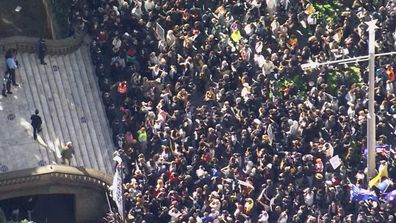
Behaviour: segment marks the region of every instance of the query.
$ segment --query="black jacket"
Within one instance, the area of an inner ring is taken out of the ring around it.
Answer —
[[[31,117],[31,124],[32,126],[37,128],[41,126],[42,122],[42,120],[40,116],[35,114],[34,113]]]

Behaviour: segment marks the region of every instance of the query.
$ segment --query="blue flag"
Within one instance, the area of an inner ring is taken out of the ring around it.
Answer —
[[[350,192],[351,194],[350,199],[355,202],[363,201],[368,200],[378,201],[378,197],[376,195],[374,191],[367,190],[363,189],[360,188],[355,185],[352,185],[351,192]]]
[[[396,203],[396,190],[393,190],[393,191],[387,194],[386,193],[385,199],[386,201]]]

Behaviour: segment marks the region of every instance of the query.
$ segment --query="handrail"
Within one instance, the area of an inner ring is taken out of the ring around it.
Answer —
[[[54,55],[63,54],[67,54],[72,52],[78,49],[84,40],[88,36],[84,31],[73,36],[62,39],[56,40],[46,39],[47,50],[47,54]],[[0,38],[0,52],[4,52],[11,48],[14,48],[21,52],[26,52],[33,53],[37,52],[38,40],[40,39],[36,37],[18,36],[11,36],[13,37]]]

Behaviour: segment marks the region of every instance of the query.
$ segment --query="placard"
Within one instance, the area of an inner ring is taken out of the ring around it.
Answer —
[[[334,170],[338,168],[341,164],[341,160],[337,154],[336,156],[332,157],[329,161],[332,166]]]

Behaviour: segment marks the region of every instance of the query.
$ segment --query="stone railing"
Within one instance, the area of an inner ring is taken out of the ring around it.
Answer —
[[[21,170],[0,174],[0,200],[29,196],[45,194],[67,194],[74,195],[75,200],[74,204],[75,216],[76,222],[85,222],[97,220],[103,216],[108,210],[106,199],[106,192],[112,181],[112,177],[99,171],[91,169],[87,169],[82,167],[74,167],[59,165],[49,165],[47,166]]]
[[[53,55],[60,54],[67,54],[72,52],[79,48],[82,43],[87,35],[84,33],[80,33],[73,36],[64,39],[54,40],[46,39],[47,50],[47,54]],[[0,52],[4,53],[7,49],[14,48],[21,52],[26,52],[33,53],[37,52],[38,42],[39,38],[30,37],[22,36],[11,36],[13,37],[8,37],[0,39]]]
[[[27,169],[14,171],[2,174],[0,174],[0,200],[10,197],[11,193],[15,193],[17,198],[19,192],[16,188],[27,187],[33,187],[52,184],[52,183],[57,184],[90,187],[107,190],[107,188],[112,182],[112,177],[99,171],[92,169],[87,169],[83,167],[75,167],[60,165],[49,165],[47,166]]]

